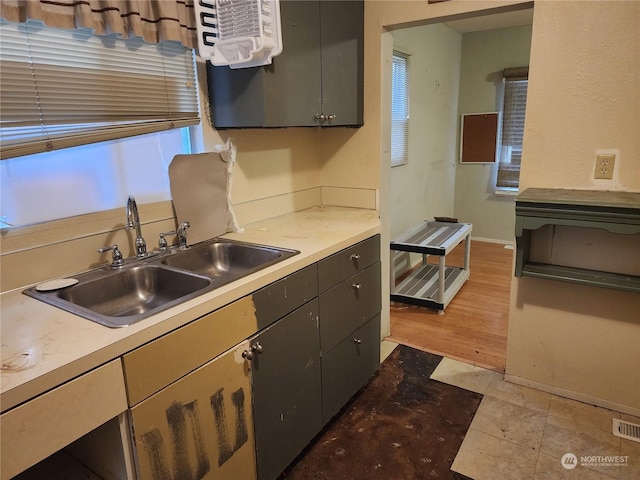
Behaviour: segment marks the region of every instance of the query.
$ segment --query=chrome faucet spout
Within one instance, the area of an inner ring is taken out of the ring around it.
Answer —
[[[136,251],[136,256],[143,257],[147,255],[146,242],[142,236],[141,227],[137,205],[134,196],[129,196],[127,201],[126,210],[126,215],[127,221],[126,228],[131,230],[135,229],[136,235],[135,245]]]
[[[190,223],[188,222],[183,222],[178,226],[177,233],[179,248],[179,249],[183,250],[188,248],[187,241],[186,230],[190,227]]]

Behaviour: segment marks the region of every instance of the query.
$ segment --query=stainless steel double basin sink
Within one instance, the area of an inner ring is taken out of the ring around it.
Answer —
[[[108,327],[122,327],[127,326],[274,264],[299,253],[294,250],[222,239],[213,239],[190,247],[184,250],[176,249],[127,262],[120,268],[105,267],[76,276],[78,282],[74,285],[42,292],[35,287],[24,290],[24,294]]]

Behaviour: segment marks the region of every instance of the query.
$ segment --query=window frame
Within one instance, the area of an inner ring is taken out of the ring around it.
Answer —
[[[528,91],[528,74],[516,76],[507,76],[506,69],[501,84],[500,98],[501,98],[500,114],[498,159],[494,182],[496,194],[501,195],[517,194],[519,190],[519,181],[522,155],[524,131],[526,114],[526,99]],[[516,104],[507,104],[509,94],[515,99],[524,97],[524,101]],[[514,152],[519,152],[519,160],[515,169],[512,161]],[[516,130],[506,130],[515,123],[513,118],[521,118]],[[519,137],[519,141],[515,144],[511,141],[504,141],[510,137]],[[503,181],[500,179],[508,176],[518,177],[514,180],[508,178]],[[517,90],[509,92],[511,87]],[[522,84],[524,84],[524,94],[522,90]],[[520,87],[518,92],[518,83]]]
[[[408,164],[409,160],[409,139],[410,117],[410,76],[411,72],[410,65],[410,60],[411,54],[405,51],[394,48],[392,55],[391,103],[391,130],[390,153],[390,161],[391,167],[395,167]],[[402,65],[404,70],[404,77],[402,97],[398,98],[394,93],[396,92],[395,81],[395,66],[399,64]],[[404,118],[394,118],[394,112],[395,100],[403,103],[403,110],[400,114]],[[401,130],[400,140],[398,140],[397,130]],[[402,152],[396,152],[397,148],[402,148]]]

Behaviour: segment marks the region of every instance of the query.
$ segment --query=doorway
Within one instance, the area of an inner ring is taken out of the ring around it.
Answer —
[[[531,9],[393,30],[393,49],[409,54],[411,64],[410,91],[409,162],[390,169],[390,238],[394,238],[415,225],[438,216],[452,217],[473,225],[471,248],[471,277],[441,315],[427,309],[395,303],[390,305],[391,340],[495,370],[504,372],[515,222],[514,195],[496,190],[497,163],[460,164],[459,160],[460,118],[462,114],[500,111],[502,100],[501,86],[503,69],[528,65],[533,14]],[[420,260],[416,257],[393,262],[390,268],[413,268]],[[462,245],[450,255],[453,263],[459,255]]]

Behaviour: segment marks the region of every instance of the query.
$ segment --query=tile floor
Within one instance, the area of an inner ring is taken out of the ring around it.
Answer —
[[[640,479],[640,443],[620,438],[612,434],[612,419],[617,417],[640,425],[639,418],[505,382],[502,374],[450,359],[444,358],[429,378],[484,395],[451,468],[453,471],[477,480],[566,480],[609,480],[614,479],[625,480]],[[563,468],[561,460],[566,453],[572,453],[578,458],[574,469]],[[614,465],[606,463],[596,456],[621,456],[619,463]]]

